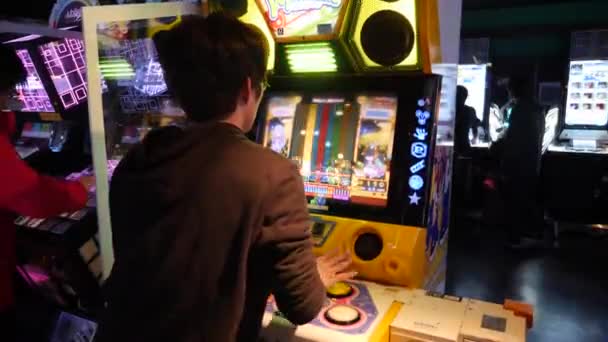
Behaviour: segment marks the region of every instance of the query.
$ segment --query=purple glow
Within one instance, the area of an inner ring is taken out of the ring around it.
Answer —
[[[45,65],[51,77],[64,108],[68,109],[86,101],[88,95],[86,77],[86,69],[84,43],[79,39],[66,39],[46,44],[39,47]]]
[[[22,103],[23,107],[19,109],[19,111],[28,112],[54,112],[55,110],[43,85],[34,64],[28,51],[24,49],[15,50],[27,72],[27,80],[25,84],[19,85],[16,87],[17,95],[17,99]]]

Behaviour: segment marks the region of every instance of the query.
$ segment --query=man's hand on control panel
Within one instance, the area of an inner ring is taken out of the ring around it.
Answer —
[[[352,259],[350,253],[347,252],[343,253],[339,253],[338,251],[334,251],[317,258],[317,267],[322,281],[327,289],[336,283],[341,281],[345,281],[353,278],[358,274],[351,269]]]

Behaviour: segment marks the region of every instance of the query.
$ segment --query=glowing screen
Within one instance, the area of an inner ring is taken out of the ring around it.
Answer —
[[[300,96],[276,96],[269,99],[266,106],[267,115],[263,145],[293,160],[299,167],[305,186],[306,195],[322,202],[327,199],[372,206],[385,206],[387,202],[390,177],[390,167],[393,145],[397,107],[397,98],[392,96],[372,96],[360,94],[350,98],[338,97],[313,97],[306,101]]]
[[[158,112],[182,114],[181,109],[177,108],[169,94],[164,78],[164,73],[158,59],[158,54],[151,38],[136,38],[116,41],[100,47],[100,66],[102,74],[107,81],[113,81],[117,87],[121,110],[125,113],[141,113]]]
[[[85,58],[84,44],[82,40],[74,39],[65,39],[60,41],[48,43],[39,47],[45,65],[50,75],[64,108],[68,109],[86,101],[87,97],[86,67]]]
[[[333,34],[339,19],[344,0],[258,0],[261,4],[271,29],[277,37],[311,36],[325,34]]]
[[[12,109],[27,112],[54,112],[55,110],[41,81],[39,75],[28,51],[24,49],[15,50],[27,72],[27,79],[25,83],[17,86],[16,89],[16,98],[20,102],[21,108],[10,108]]]
[[[475,109],[477,117],[482,121],[484,120],[485,107],[486,101],[487,65],[459,65],[458,70],[458,84],[467,88],[469,94],[465,104]]]
[[[608,101],[608,61],[595,60],[597,61],[572,61],[570,65],[570,70],[567,103],[565,121],[566,125],[583,125],[602,126],[608,124],[608,109],[606,108]]]

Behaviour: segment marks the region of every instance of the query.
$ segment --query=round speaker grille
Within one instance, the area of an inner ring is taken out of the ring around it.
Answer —
[[[364,23],[361,32],[361,41],[362,47],[366,55],[373,61],[383,66],[394,66],[406,59],[413,49],[415,38],[414,29],[408,19],[398,12],[390,10],[382,10],[371,15]]]
[[[359,236],[355,242],[354,251],[357,257],[364,261],[369,261],[373,260],[378,257],[381,253],[383,248],[383,242],[380,236],[374,233],[364,233]]]

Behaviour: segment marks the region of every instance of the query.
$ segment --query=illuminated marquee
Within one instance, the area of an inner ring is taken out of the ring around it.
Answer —
[[[274,34],[278,37],[311,36],[334,33],[343,6],[345,2],[344,0],[260,0],[259,3]]]
[[[283,10],[287,15],[295,12],[300,12],[314,10],[319,10],[324,7],[339,8],[341,7],[341,0],[264,0],[266,7],[268,10],[269,19],[273,21],[278,19],[280,10]]]

